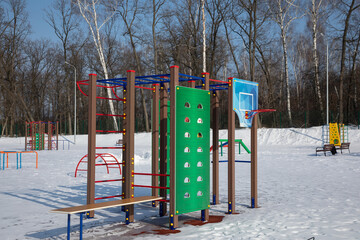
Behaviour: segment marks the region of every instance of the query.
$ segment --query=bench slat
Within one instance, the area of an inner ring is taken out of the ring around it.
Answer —
[[[130,205],[145,202],[160,200],[162,199],[162,197],[146,196],[141,196],[143,197],[138,197],[127,199],[118,200],[105,202],[90,204],[78,206],[64,208],[51,210],[50,212],[69,214],[72,214],[84,212],[95,210],[103,209],[120,206]]]

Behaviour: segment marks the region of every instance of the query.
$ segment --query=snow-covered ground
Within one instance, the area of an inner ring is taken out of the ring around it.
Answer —
[[[360,239],[360,130],[349,128],[350,155],[347,150],[342,154],[324,156],[322,153],[315,157],[315,147],[321,145],[321,127],[306,129],[258,129],[258,192],[260,209],[250,209],[250,164],[236,163],[236,210],[239,214],[229,215],[225,214],[227,210],[227,163],[220,163],[220,205],[211,206],[210,215],[220,215],[225,216],[222,222],[205,224],[201,226],[185,225],[184,221],[200,216],[199,212],[181,217],[180,232],[172,235],[158,235],[153,231],[167,225],[168,217],[159,218],[157,209],[151,207],[150,203],[135,205],[135,223],[124,225],[124,214],[119,207],[97,211],[94,219],[84,220],[84,239],[131,239],[135,238],[156,239],[306,239],[313,238],[318,239]],[[35,155],[24,153],[22,169],[16,169],[16,155],[9,155],[9,168],[0,171],[0,239],[66,239],[66,215],[50,213],[52,209],[78,205],[86,203],[86,172],[75,178],[74,173],[78,161],[87,152],[87,135],[77,136],[77,144],[71,146],[71,150],[47,151],[39,151],[39,168],[35,170]],[[135,170],[141,172],[151,172],[151,134],[140,133],[136,135]],[[0,150],[24,150],[24,138],[0,138]],[[96,190],[97,196],[121,194],[118,182],[97,185]],[[97,135],[97,146],[113,146],[118,139],[118,135]],[[119,178],[119,173],[114,169],[110,169],[110,175],[98,166],[96,178],[103,179]],[[250,129],[236,130],[236,137],[241,138],[250,147]],[[72,238],[78,239],[79,217],[75,215],[72,219]],[[136,184],[148,184],[149,177],[136,175]],[[150,195],[150,189],[136,189],[135,196]],[[238,160],[249,160],[250,156],[243,151],[241,155],[236,154]],[[227,138],[227,131],[220,131],[220,138]],[[117,156],[121,156],[119,151],[109,150]],[[221,159],[227,159],[225,154]]]

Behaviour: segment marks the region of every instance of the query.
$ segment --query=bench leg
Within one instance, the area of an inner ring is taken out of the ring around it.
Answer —
[[[72,215],[68,214],[68,218],[67,231],[67,240],[70,240],[70,226],[71,220],[70,222],[71,216]]]
[[[82,240],[83,238],[83,213],[80,213],[80,234],[79,232],[80,236],[79,239]]]

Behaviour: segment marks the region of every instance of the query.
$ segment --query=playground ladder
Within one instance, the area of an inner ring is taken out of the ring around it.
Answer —
[[[328,144],[329,142],[329,125],[323,125],[322,128],[322,145]]]
[[[103,161],[104,163],[97,162],[94,166],[100,166],[105,165],[109,174],[109,168],[118,168],[121,176],[121,166],[123,163],[118,161],[115,156],[109,153],[99,153],[95,152],[95,161],[99,156]],[[121,98],[117,95],[116,90],[117,86],[107,87],[109,86],[100,86],[100,85],[96,87],[109,88],[113,91],[114,98],[95,96],[95,99],[102,99],[126,103],[126,98]],[[97,116],[106,117],[115,117],[123,119],[127,118],[126,117],[126,113],[119,114],[96,113],[96,107],[95,109],[95,120]],[[102,130],[96,129],[96,119],[95,121],[95,133],[121,133],[125,136],[125,128],[121,131],[109,130]],[[123,152],[125,149],[125,144],[120,146],[112,147],[99,147],[95,146],[95,150],[102,149],[102,150],[109,149],[121,149]],[[117,181],[122,182],[124,181],[124,178],[117,179],[103,180],[97,180],[93,183],[104,183]],[[95,201],[98,200],[111,198],[124,197],[124,194],[120,194],[112,196],[96,197],[94,199]],[[88,171],[88,169],[80,169],[78,168],[81,162],[86,163],[88,161],[83,159],[87,157],[87,153],[79,162],[76,168],[75,173],[75,178],[77,171]],[[77,85],[82,94],[89,97],[89,95],[83,92],[80,85],[89,85],[89,83],[85,83],[81,81],[77,81]],[[95,105],[96,106],[96,102]]]

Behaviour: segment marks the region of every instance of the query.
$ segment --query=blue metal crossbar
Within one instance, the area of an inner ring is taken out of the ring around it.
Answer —
[[[122,82],[107,81],[106,79],[105,81],[101,81],[101,83],[109,84],[119,86],[126,86],[126,83],[121,81]]]
[[[244,163],[251,163],[251,161],[235,160],[235,162]],[[219,160],[219,162],[228,162],[228,160]]]
[[[152,75],[140,76],[136,76],[135,79],[146,78],[152,78],[161,79],[165,79],[162,77],[170,77],[170,74],[162,74],[158,75]]]
[[[136,86],[153,84],[157,84],[166,83],[170,82],[170,74],[161,74],[159,75],[154,75],[136,76],[135,79],[135,84]],[[126,80],[126,78],[114,78],[110,79],[103,79],[97,80],[98,83],[107,84],[125,87],[125,89],[127,85]],[[190,75],[179,73],[179,82],[198,81],[200,80],[204,85],[205,82],[205,78],[203,77],[198,77]],[[210,90],[214,91],[221,90],[227,90],[228,88],[226,87],[221,87],[229,85],[226,83],[219,83],[217,84],[210,84]],[[202,86],[196,86],[196,88],[202,88]]]
[[[185,74],[179,73],[179,77],[180,76],[191,78],[195,80],[195,79],[197,80],[201,80],[205,79],[202,77],[198,77]]]

